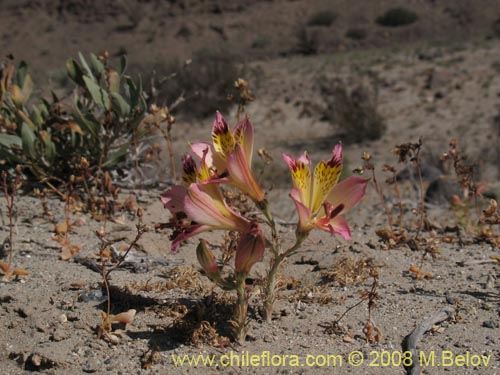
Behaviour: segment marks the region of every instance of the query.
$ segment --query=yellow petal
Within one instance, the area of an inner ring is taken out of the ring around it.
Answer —
[[[229,129],[227,123],[219,112],[217,112],[217,117],[213,125],[212,138],[215,151],[219,154],[224,158],[233,150],[235,145],[235,141],[233,135]]]
[[[296,188],[300,191],[301,199],[302,203],[308,207],[309,207],[310,196],[311,192],[311,175],[310,170],[308,165],[298,160],[291,170],[292,174],[293,183]]]
[[[336,185],[342,170],[342,166],[340,163],[320,161],[316,167],[314,173],[312,198],[311,199],[310,207],[313,214],[317,212],[325,200],[332,188]]]

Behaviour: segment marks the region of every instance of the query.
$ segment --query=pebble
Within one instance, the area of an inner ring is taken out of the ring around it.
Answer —
[[[55,329],[50,338],[54,341],[57,342],[64,340],[67,338],[68,338],[68,332],[65,330],[59,329]]]
[[[100,361],[94,358],[88,358],[85,363],[82,367],[82,371],[86,372],[87,373],[92,373],[97,372],[101,365]]]
[[[455,305],[457,300],[456,299],[456,298],[449,296],[447,296],[446,299],[447,302],[452,305]]]
[[[499,324],[496,322],[492,320],[487,320],[489,321],[484,321],[482,325],[484,327],[494,329],[499,327]]]
[[[106,300],[106,296],[104,296],[102,290],[100,289],[96,289],[94,290],[90,290],[89,292],[83,293],[78,297],[78,301],[81,302],[91,302],[95,301],[102,302]]]

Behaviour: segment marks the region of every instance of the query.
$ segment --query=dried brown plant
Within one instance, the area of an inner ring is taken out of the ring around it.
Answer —
[[[16,279],[21,276],[25,276],[29,275],[29,271],[22,269],[17,269],[12,267],[14,242],[13,237],[14,233],[13,221],[15,202],[16,193],[22,182],[22,173],[21,168],[19,165],[14,169],[15,176],[9,185],[8,180],[8,174],[5,170],[1,172],[2,186],[4,197],[6,202],[9,221],[9,233],[8,242],[9,250],[7,262],[0,261],[0,269],[3,273],[3,280],[8,281],[13,277]]]
[[[351,257],[344,257],[333,265],[330,269],[322,273],[322,279],[326,282],[335,282],[342,286],[354,286],[363,284],[369,276],[370,270],[373,265],[373,259],[361,258],[356,259]]]
[[[117,269],[125,260],[131,249],[136,246],[143,234],[149,231],[149,227],[143,224],[142,220],[143,216],[143,211],[140,207],[137,211],[138,222],[136,226],[136,236],[130,243],[127,249],[121,254],[117,254],[113,251],[111,242],[106,239],[105,225],[101,230],[96,233],[101,242],[98,255],[100,259],[100,270],[107,298],[106,305],[106,311],[101,311],[102,321],[98,328],[97,338],[100,339],[102,337],[114,344],[119,343],[119,337],[112,333],[112,323],[132,323],[136,310],[131,310],[115,315],[111,314],[110,276],[111,272]],[[106,206],[106,195],[103,193],[103,198]],[[104,216],[107,217],[107,211]]]
[[[365,340],[369,343],[379,343],[382,338],[382,329],[376,325],[373,318],[373,314],[380,296],[378,292],[379,278],[380,274],[379,273],[380,266],[369,263],[368,268],[369,275],[372,279],[370,289],[364,289],[359,291],[360,299],[358,302],[346,309],[342,315],[337,319],[335,320],[327,327],[326,332],[330,334],[335,334],[344,335],[344,341],[352,341],[354,336],[348,329],[341,325],[340,321],[352,310],[366,301],[367,303],[367,320],[363,329],[363,333],[365,336]]]
[[[419,215],[419,223],[413,240],[417,240],[421,232],[424,228],[424,225],[427,217],[424,200],[424,194],[422,172],[420,161],[420,154],[423,144],[421,138],[415,143],[411,143],[411,142],[398,145],[391,151],[398,156],[398,161],[402,163],[409,161],[413,164],[417,172],[419,183],[419,200],[418,198],[419,205],[414,212]]]

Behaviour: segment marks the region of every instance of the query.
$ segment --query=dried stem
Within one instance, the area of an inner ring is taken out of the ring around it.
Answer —
[[[396,196],[398,203],[399,212],[398,219],[398,225],[400,230],[404,229],[403,228],[403,208],[401,196],[399,188],[397,181],[397,178],[396,171],[393,171],[394,184],[394,188]]]
[[[395,237],[393,230],[393,226],[392,217],[389,209],[387,205],[384,197],[380,187],[377,180],[376,175],[374,168],[371,169],[372,175],[372,180],[375,188],[380,200],[385,213],[387,217],[389,228],[389,230],[393,237]]]
[[[15,181],[12,185],[12,191],[9,195],[8,189],[7,176],[7,172],[3,170],[2,175],[2,185],[5,198],[7,203],[7,207],[9,220],[9,247],[8,266],[9,270],[11,268],[13,253],[13,214],[14,200],[16,189],[16,185]]]
[[[418,148],[417,146],[414,158],[415,167],[416,167],[419,179],[419,198],[420,207],[419,211],[420,217],[419,223],[416,234],[414,239],[417,240],[419,235],[423,228],[426,214],[424,198],[423,180],[422,175],[419,156],[422,144],[419,138]]]
[[[106,273],[106,277],[108,278],[110,273],[114,270],[120,267],[120,266],[125,260],[127,256],[130,251],[138,242],[141,238],[144,233],[148,231],[148,228],[142,224],[142,214],[141,214],[137,216],[139,217],[137,227],[137,233],[134,239],[129,245],[127,249],[122,256],[119,257],[117,262],[111,268],[110,267]],[[137,210],[142,212],[142,210],[141,209]]]

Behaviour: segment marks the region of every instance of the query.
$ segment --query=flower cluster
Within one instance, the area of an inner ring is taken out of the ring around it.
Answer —
[[[172,250],[176,251],[183,241],[202,232],[210,230],[225,230],[239,232],[239,238],[234,259],[234,274],[227,277],[222,277],[216,257],[205,240],[201,240],[196,252],[198,261],[208,277],[224,289],[236,291],[238,297],[233,322],[235,337],[240,343],[246,335],[248,298],[245,280],[253,265],[262,260],[266,246],[270,247],[272,256],[264,283],[262,315],[266,321],[270,320],[278,286],[277,279],[284,260],[297,252],[300,246],[314,228],[325,230],[333,234],[338,234],[347,239],[351,238],[350,230],[343,215],[358,203],[364,195],[368,180],[360,177],[350,177],[339,183],[342,167],[342,144],[335,145],[329,160],[319,162],[312,173],[310,167],[311,161],[307,153],[296,159],[287,154],[281,155],[291,171],[293,186],[290,196],[296,206],[298,217],[295,245],[283,251],[276,227],[263,191],[256,179],[251,168],[253,149],[253,127],[248,118],[240,121],[232,132],[221,114],[218,111],[213,126],[211,143],[201,142],[191,144],[192,155],[188,154],[184,156],[182,184],[174,186],[161,195],[162,203],[172,214],[170,226],[174,228],[172,236]],[[260,223],[255,219],[250,219],[231,207],[225,199],[221,184],[229,185],[239,190],[253,201],[265,218]],[[270,226],[271,237],[268,242],[261,228],[262,224]]]
[[[182,185],[175,185],[160,196],[165,208],[173,214],[175,231],[172,240],[172,250],[176,251],[181,243],[188,238],[208,230],[223,230],[236,231],[241,234],[236,254],[236,272],[243,271],[248,272],[253,264],[261,259],[265,248],[265,241],[257,241],[253,238],[264,238],[258,223],[244,217],[236,211],[229,207],[224,197],[220,184],[224,183],[237,188],[252,199],[258,207],[267,206],[264,193],[255,178],[251,170],[251,165],[253,150],[253,126],[247,118],[239,122],[232,132],[221,114],[217,112],[212,131],[212,143],[199,142],[191,144],[191,149],[199,163],[189,153],[184,157]],[[205,270],[210,269],[213,275],[213,265],[208,266],[207,260],[214,257],[208,254],[201,263]],[[205,252],[209,251],[208,246],[203,246]]]

